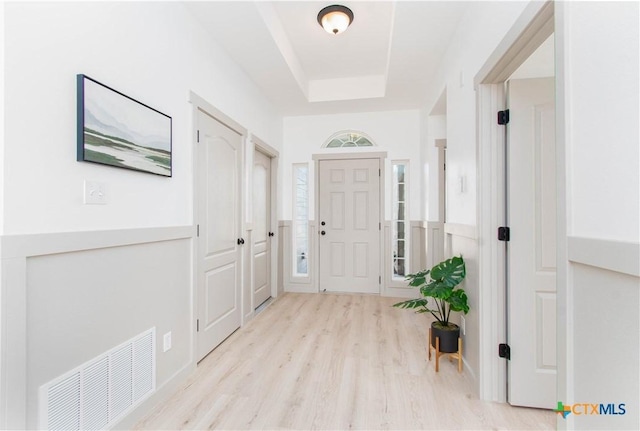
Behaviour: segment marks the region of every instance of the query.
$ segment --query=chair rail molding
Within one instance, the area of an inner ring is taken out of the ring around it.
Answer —
[[[570,262],[582,264],[638,277],[640,277],[640,243],[636,242],[626,242],[602,239],[570,236],[568,238],[568,257]]]

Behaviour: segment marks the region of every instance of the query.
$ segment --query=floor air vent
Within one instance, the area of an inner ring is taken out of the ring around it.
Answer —
[[[109,428],[135,406],[155,390],[155,327],[138,336],[42,386],[40,390],[40,428],[51,430],[93,430]]]

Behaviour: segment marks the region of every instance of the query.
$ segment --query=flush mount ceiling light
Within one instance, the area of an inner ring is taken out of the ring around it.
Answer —
[[[334,34],[338,34],[346,30],[353,20],[354,16],[352,11],[347,7],[340,5],[332,5],[324,8],[319,12],[317,19],[319,24],[329,33]]]

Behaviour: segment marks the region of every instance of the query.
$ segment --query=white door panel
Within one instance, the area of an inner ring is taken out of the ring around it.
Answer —
[[[319,162],[319,201],[320,231],[325,233],[320,235],[320,290],[331,291],[371,293],[379,293],[380,263],[380,192],[379,159],[352,159],[350,160],[332,160]]]
[[[240,191],[241,136],[202,111],[198,111],[198,125],[200,140],[197,146],[198,173],[197,188],[199,232],[198,245],[197,299],[198,330],[198,360],[201,359],[240,326],[241,319],[240,300],[240,251],[237,241],[239,237]]]
[[[508,140],[509,163],[508,176],[508,215],[511,234],[508,251],[509,278],[508,282],[509,314],[508,337],[511,353],[509,365],[509,402],[514,405],[544,408],[553,408],[557,402],[556,395],[556,181],[554,78],[509,80],[508,96],[510,116]]]
[[[234,263],[224,266],[215,268],[205,274],[206,282],[206,290],[205,301],[206,305],[205,320],[201,321],[201,326],[204,322],[204,331],[217,323],[226,316],[234,311],[236,307],[235,298],[235,292],[233,288],[237,282],[236,277],[237,269]]]
[[[253,255],[253,281],[254,309],[271,297],[270,271],[269,271],[271,259],[270,242],[269,234],[271,227],[270,217],[271,209],[271,184],[270,180],[271,174],[271,158],[259,151],[254,151],[254,158],[253,181],[253,223],[254,227],[253,236],[254,242]]]

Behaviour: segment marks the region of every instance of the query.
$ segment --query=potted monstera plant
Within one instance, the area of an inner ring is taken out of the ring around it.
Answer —
[[[410,286],[418,287],[422,297],[408,300],[397,303],[392,306],[407,309],[416,309],[417,313],[429,313],[436,319],[431,325],[431,345],[435,347],[436,337],[440,337],[439,345],[440,352],[449,353],[457,352],[460,329],[458,325],[450,322],[451,311],[467,314],[469,310],[467,296],[464,290],[456,287],[465,279],[466,272],[464,260],[461,256],[456,256],[439,263],[429,270],[425,270],[406,276]],[[433,298],[431,306],[429,298]]]

